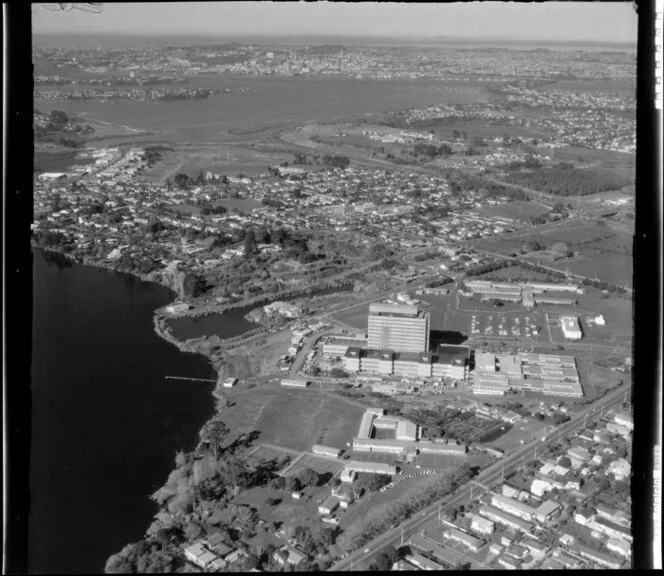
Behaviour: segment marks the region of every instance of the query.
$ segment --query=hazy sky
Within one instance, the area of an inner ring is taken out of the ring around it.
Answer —
[[[106,3],[102,14],[93,14],[75,9],[65,12],[50,12],[40,4],[33,4],[34,32],[39,33],[79,32],[84,33],[177,34],[315,34],[385,36],[455,36],[468,38],[562,40],[632,42],[636,41],[637,17],[631,3],[585,2],[507,3],[495,1],[427,4],[407,3],[257,2],[238,2]]]

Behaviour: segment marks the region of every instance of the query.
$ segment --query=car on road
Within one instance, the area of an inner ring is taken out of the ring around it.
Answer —
[[[370,548],[366,548],[364,551],[365,555],[366,554],[370,552]]]

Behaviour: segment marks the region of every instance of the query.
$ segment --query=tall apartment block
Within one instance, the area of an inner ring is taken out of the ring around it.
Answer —
[[[419,311],[417,306],[407,305],[397,305],[378,303],[371,303],[368,320],[368,348],[373,349],[409,352],[428,352],[429,348],[430,326],[430,313],[423,311]]]

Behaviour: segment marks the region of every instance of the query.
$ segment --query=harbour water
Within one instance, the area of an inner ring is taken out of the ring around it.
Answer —
[[[106,558],[142,536],[157,509],[147,497],[167,480],[176,451],[195,447],[199,428],[213,414],[212,383],[166,380],[167,374],[215,379],[214,371],[202,356],[182,353],[153,333],[152,312],[172,300],[172,295],[162,286],[145,283],[130,276],[65,262],[61,257],[33,251],[33,307],[31,489],[29,544],[29,573],[102,573]]]
[[[249,306],[240,308],[232,309],[222,314],[213,314],[208,316],[176,318],[168,321],[168,326],[172,328],[172,333],[174,337],[180,340],[186,340],[192,338],[198,338],[202,336],[216,335],[223,339],[232,338],[259,326],[249,321],[245,317],[254,307]]]

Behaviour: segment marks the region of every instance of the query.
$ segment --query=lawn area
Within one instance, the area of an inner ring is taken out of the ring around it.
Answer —
[[[330,492],[326,485],[314,488],[305,488],[303,497],[299,500],[294,500],[286,490],[275,490],[268,488],[258,488],[247,491],[239,495],[235,500],[236,502],[253,505],[258,509],[259,516],[267,522],[275,522],[280,523],[280,528],[288,533],[289,529],[301,525],[311,528],[320,524],[319,518],[317,497],[329,496]],[[267,542],[277,544],[280,538],[262,533],[255,538],[265,538]],[[266,501],[269,496],[282,501],[275,506],[270,506]]]
[[[261,445],[258,449],[251,453],[247,460],[254,464],[257,464],[261,462],[274,460],[278,461],[289,457],[292,459],[294,455],[292,452],[274,447],[265,445]]]
[[[329,495],[329,489],[324,487],[306,488],[304,497],[299,500],[294,500],[286,490],[275,490],[268,487],[258,487],[243,492],[234,499],[234,503],[250,505],[257,509],[259,517],[267,522],[275,522],[280,523],[280,528],[288,533],[288,529],[300,525],[313,527],[318,524],[318,515],[316,495],[325,492]],[[281,546],[287,542],[264,530],[259,529],[257,535],[251,540],[249,544],[270,543],[276,546]],[[280,501],[275,507],[266,502],[269,497]]]
[[[492,206],[484,207],[478,210],[479,215],[485,217],[504,217],[519,220],[529,221],[533,217],[541,215],[550,211],[549,207],[534,201],[527,202],[523,201],[514,201]]]
[[[297,462],[288,472],[287,476],[298,476],[301,472],[307,468],[311,468],[321,475],[331,474],[333,476],[340,472],[345,466],[344,460],[333,460],[326,458],[316,456],[312,454],[307,454],[297,461]]]
[[[260,387],[252,389],[239,391],[233,398],[237,404],[224,412],[224,421],[230,428],[239,432],[257,430],[261,432],[261,441],[301,451],[309,451],[314,444],[323,444],[343,449],[356,433],[363,413],[362,409],[339,399],[321,395],[317,389],[296,390],[279,388]]]

